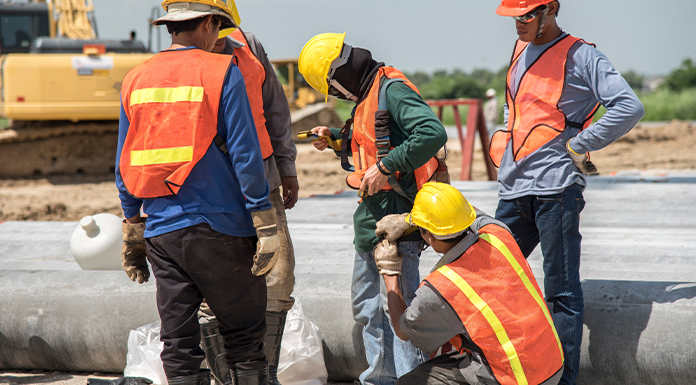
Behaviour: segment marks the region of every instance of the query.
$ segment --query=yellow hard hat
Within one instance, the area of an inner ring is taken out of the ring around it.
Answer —
[[[226,2],[228,9],[232,15],[234,23],[238,27],[240,26],[241,20],[236,4],[234,0],[227,0]],[[230,28],[220,29],[218,39],[221,39],[226,37],[233,33],[237,29],[237,27]]]
[[[164,0],[161,4],[162,8],[168,13],[163,16],[153,21],[153,25],[161,25],[168,21],[175,22],[190,20],[210,15],[218,15],[223,17],[224,21],[220,28],[222,29],[239,27],[239,17],[238,12],[236,20],[227,3],[222,0],[191,0],[187,1],[177,0]]]
[[[298,70],[302,74],[309,85],[326,96],[328,96],[329,85],[327,81],[332,64],[342,53],[345,37],[345,32],[343,33],[324,33],[315,36],[306,43],[301,52],[298,62]]]
[[[438,239],[447,239],[454,238],[462,234],[473,223],[476,218],[475,210],[459,191],[450,185],[442,183],[427,182],[416,195],[413,208],[410,214],[406,217],[406,221],[411,224],[422,228],[430,232]]]

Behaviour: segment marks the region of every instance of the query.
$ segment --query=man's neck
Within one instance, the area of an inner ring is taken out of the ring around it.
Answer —
[[[194,47],[198,48],[203,49],[199,39],[197,39],[195,35],[188,33],[180,33],[172,36],[172,43],[169,49],[178,49],[190,47]]]
[[[563,31],[561,29],[555,22],[553,19],[553,22],[549,21],[542,36],[532,41],[532,44],[537,45],[543,45],[551,42],[560,37]]]

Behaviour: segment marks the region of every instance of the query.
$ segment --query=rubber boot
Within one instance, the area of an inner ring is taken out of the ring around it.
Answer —
[[[269,385],[269,370],[268,366],[267,366],[260,370],[241,370],[237,369],[233,371],[233,377],[234,385]]]
[[[210,385],[211,379],[211,372],[205,368],[198,373],[192,375],[184,376],[180,376],[172,378],[167,379],[169,385]]]
[[[201,329],[201,348],[204,350],[206,363],[213,377],[218,385],[227,384],[232,382],[232,375],[225,359],[226,353],[224,346],[224,340],[220,333],[218,323],[215,317],[209,316],[199,318],[199,322]]]
[[[278,312],[266,311],[265,315],[266,319],[266,324],[267,330],[264,339],[264,353],[269,364],[269,384],[274,385],[281,385],[277,378],[277,371],[279,362],[280,348],[283,333],[286,320],[287,312]]]

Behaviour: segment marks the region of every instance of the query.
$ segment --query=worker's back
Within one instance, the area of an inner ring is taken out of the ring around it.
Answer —
[[[467,349],[482,354],[488,362],[497,380],[502,384],[542,384],[561,372],[563,365],[563,355],[560,342],[541,291],[530,268],[509,231],[496,224],[490,224],[480,228],[478,241],[454,261],[437,269],[425,279],[425,283],[450,304],[457,314],[474,345],[468,344],[458,335],[450,341],[457,350]]]

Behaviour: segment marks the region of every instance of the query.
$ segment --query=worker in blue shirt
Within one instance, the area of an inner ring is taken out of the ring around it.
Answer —
[[[278,241],[275,212],[269,200],[262,155],[242,75],[230,56],[210,53],[218,38],[219,28],[237,27],[224,0],[201,0],[191,1],[165,0],[162,5],[168,13],[153,23],[165,24],[172,35],[172,45],[128,73],[123,82],[116,170],[116,181],[125,216],[123,266],[130,279],[142,283],[149,279],[147,259],[157,280],[157,304],[161,320],[162,360],[169,385],[209,385],[211,372],[199,370],[204,357],[197,314],[203,298],[217,317],[221,333],[225,340],[226,360],[237,385],[268,383],[268,364],[262,348],[265,331],[266,289],[265,276],[274,266]],[[140,218],[141,207],[148,220]]]
[[[633,91],[607,58],[592,45],[561,30],[556,20],[560,7],[559,1],[549,0],[503,0],[496,14],[514,17],[518,38],[508,73],[504,111],[506,130],[496,132],[491,138],[490,157],[498,167],[499,201],[495,217],[507,225],[512,232],[524,256],[528,257],[539,243],[544,259],[544,291],[563,348],[564,370],[560,384],[574,384],[578,374],[583,327],[584,304],[579,272],[581,237],[579,229],[579,216],[585,205],[583,194],[587,181],[585,175],[595,174],[598,170],[589,160],[588,152],[599,150],[609,145],[628,132],[644,115],[643,106]],[[593,117],[600,104],[607,108],[606,114],[593,124]]]

